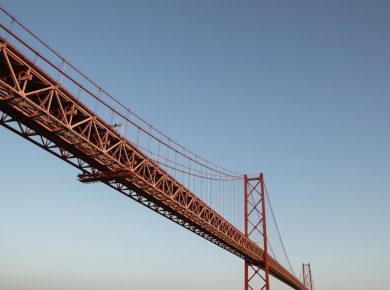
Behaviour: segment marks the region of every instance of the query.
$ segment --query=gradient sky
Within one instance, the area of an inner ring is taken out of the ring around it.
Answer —
[[[197,153],[221,165],[244,172],[264,171],[268,187],[290,257],[298,273],[302,262],[311,262],[317,290],[366,289],[376,290],[390,289],[390,189],[390,1],[121,1],[83,1],[2,1],[2,5],[56,49],[118,98],[155,125]],[[64,289],[207,290],[216,289],[235,290],[243,288],[243,261],[102,185],[84,185],[75,180],[78,171],[2,127],[0,131],[0,289]],[[272,280],[273,290],[290,289]]]

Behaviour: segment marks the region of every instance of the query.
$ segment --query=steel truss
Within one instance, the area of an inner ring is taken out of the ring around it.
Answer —
[[[311,268],[310,263],[306,264],[302,264],[303,282],[304,285],[307,289],[312,290],[314,289],[313,284]]]
[[[269,275],[269,265],[267,236],[265,203],[266,203],[265,197],[264,182],[263,174],[261,173],[259,177],[249,178],[245,175],[244,178],[244,202],[245,210],[244,208],[245,222],[245,235],[255,241],[261,246],[261,242],[263,245],[263,259],[264,263],[261,265],[255,265],[245,260],[245,281],[244,290],[270,290]]]
[[[264,265],[265,257],[263,249],[227,221],[145,155],[132,143],[121,136],[115,129],[93,113],[89,109],[9,43],[0,37],[0,107],[1,115],[0,124],[79,169],[82,173],[79,177],[81,181],[100,181],[160,214],[245,260],[252,265],[260,267]],[[301,282],[276,261],[269,257],[270,273],[295,289],[304,289]]]

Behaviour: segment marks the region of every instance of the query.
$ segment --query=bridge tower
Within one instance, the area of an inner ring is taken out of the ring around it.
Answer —
[[[245,174],[244,179],[244,220],[245,236],[249,237],[249,238],[263,248],[262,258],[265,263],[261,266],[250,263],[250,261],[245,261],[245,267],[244,265],[245,273],[244,290],[270,290],[269,275],[268,246],[267,240],[266,219],[266,211],[265,203],[266,205],[264,178],[263,173],[261,173],[259,177],[249,178]]]
[[[302,266],[303,279],[303,283],[307,289],[312,290],[314,289],[313,286],[312,274],[311,269],[310,263],[306,264],[303,263]]]

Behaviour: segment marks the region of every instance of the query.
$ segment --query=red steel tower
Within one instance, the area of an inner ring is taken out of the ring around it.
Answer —
[[[263,246],[262,256],[261,258],[264,263],[260,265],[255,265],[245,260],[245,282],[244,289],[247,290],[270,290],[269,275],[268,244],[267,241],[265,198],[265,189],[263,173],[261,173],[259,177],[249,178],[245,174],[244,179],[244,196],[245,236],[249,238],[261,247]]]
[[[303,283],[307,289],[311,290],[315,289],[313,287],[312,273],[311,270],[310,263],[306,264],[302,264],[303,282]]]

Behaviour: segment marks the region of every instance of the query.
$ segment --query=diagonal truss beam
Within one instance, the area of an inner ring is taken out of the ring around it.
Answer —
[[[264,250],[238,230],[144,154],[132,143],[121,136],[109,125],[93,113],[75,97],[34,64],[18,50],[0,37],[0,113],[1,111],[0,124],[79,169],[82,173],[79,178],[83,181],[100,181],[153,210],[247,261],[251,264],[264,267]],[[296,289],[305,289],[301,282],[276,261],[269,257],[270,274]],[[120,172],[120,177],[112,178]]]

